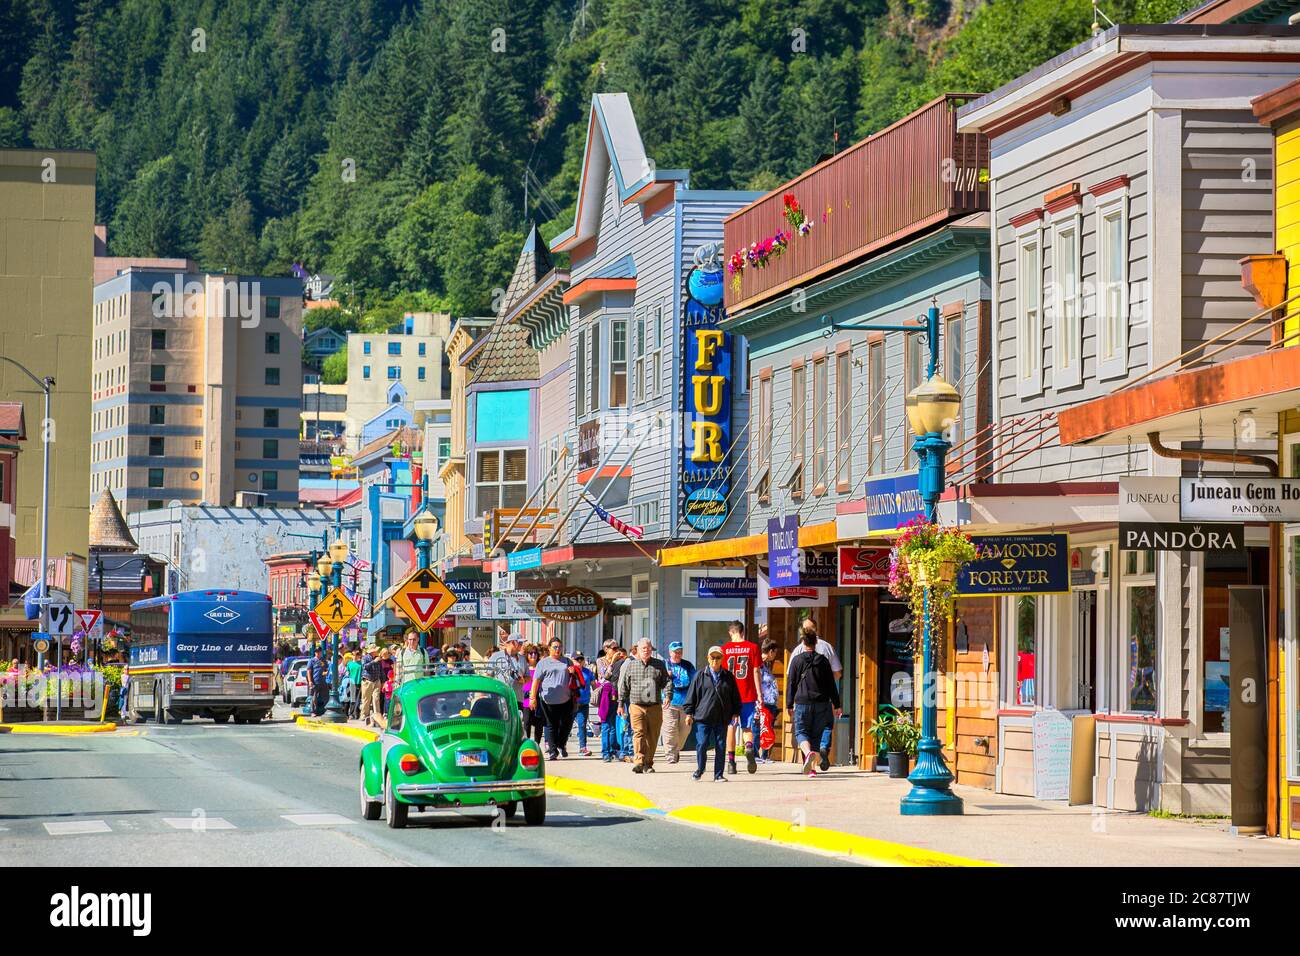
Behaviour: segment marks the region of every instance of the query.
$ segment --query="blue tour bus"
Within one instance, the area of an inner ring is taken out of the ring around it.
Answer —
[[[129,679],[126,716],[136,724],[151,717],[161,723],[178,723],[189,717],[208,717],[222,723],[234,717],[236,723],[255,723],[270,715],[274,697],[272,609],[270,597],[260,592],[227,590],[197,590],[143,600],[132,604],[128,671]]]

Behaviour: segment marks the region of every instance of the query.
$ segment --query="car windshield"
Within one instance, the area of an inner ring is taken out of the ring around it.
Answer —
[[[418,706],[419,722],[426,724],[442,721],[466,719],[484,719],[500,721],[508,721],[510,714],[509,704],[504,696],[496,693],[473,690],[445,691],[429,694],[420,699]]]

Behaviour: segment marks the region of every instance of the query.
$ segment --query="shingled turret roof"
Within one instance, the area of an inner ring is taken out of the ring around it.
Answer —
[[[91,548],[100,552],[113,552],[117,551],[133,553],[139,549],[137,543],[133,538],[125,520],[110,489],[104,488],[91,511],[89,523],[89,543]]]

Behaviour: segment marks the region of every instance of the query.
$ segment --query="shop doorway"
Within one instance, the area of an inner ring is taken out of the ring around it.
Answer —
[[[857,765],[860,742],[857,732],[858,725],[857,700],[858,621],[860,598],[856,596],[843,596],[836,598],[836,640],[835,649],[844,668],[839,688],[842,704],[842,716],[836,720],[833,733],[832,761],[836,766]]]
[[[878,715],[891,706],[908,713],[914,708],[912,634],[912,618],[908,604],[895,601],[881,601],[878,606],[877,631],[877,651],[878,671],[876,709]],[[884,753],[877,752],[876,757],[877,768],[885,767]]]
[[[1096,709],[1098,593],[1095,589],[1077,590],[1074,594],[1074,632],[1075,638],[1073,675],[1074,679],[1074,709],[1095,713]]]

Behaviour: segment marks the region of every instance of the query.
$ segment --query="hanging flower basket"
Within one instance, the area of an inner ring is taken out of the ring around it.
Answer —
[[[926,608],[926,585],[929,587],[929,611],[932,621],[947,621],[953,618],[957,575],[962,568],[981,557],[980,549],[967,534],[956,528],[942,526],[918,517],[904,526],[903,532],[893,545],[890,558],[889,589],[892,595],[908,602],[917,629],[923,626]]]

